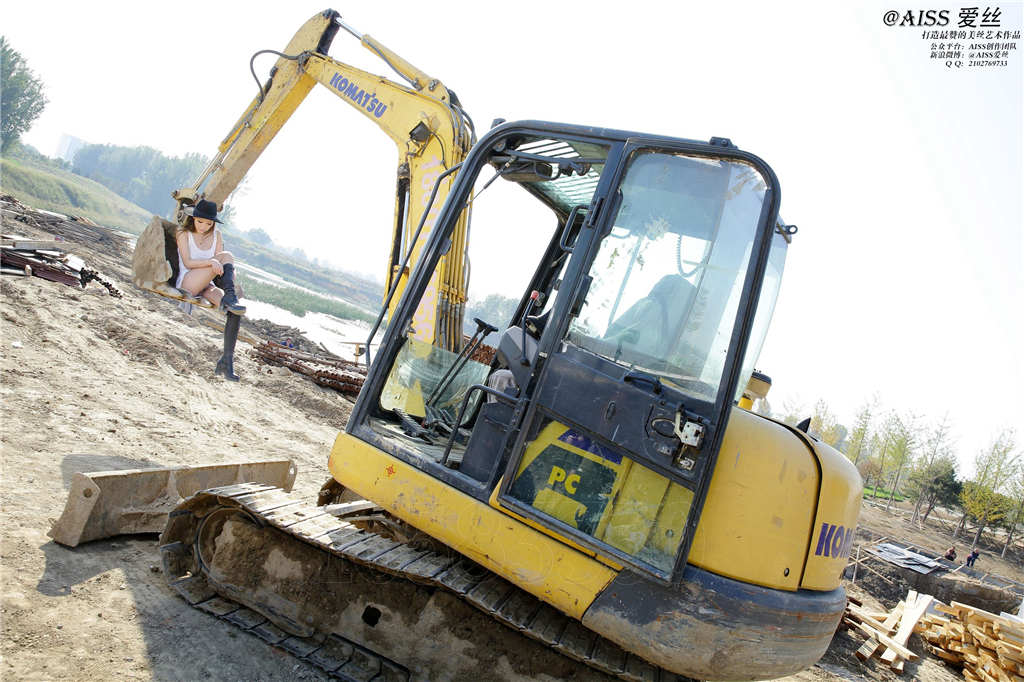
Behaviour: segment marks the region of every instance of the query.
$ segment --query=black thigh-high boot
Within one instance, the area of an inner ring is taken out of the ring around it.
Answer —
[[[218,361],[215,370],[215,374],[222,374],[228,381],[239,381],[239,376],[234,373],[233,364],[233,359],[241,318],[237,315],[230,314],[226,316],[224,331],[224,340],[223,355]]]
[[[234,285],[234,267],[233,263],[225,263],[223,266],[223,273],[220,277],[221,286],[224,292],[220,306],[222,310],[235,315],[244,315],[246,311],[245,307],[239,304]]]

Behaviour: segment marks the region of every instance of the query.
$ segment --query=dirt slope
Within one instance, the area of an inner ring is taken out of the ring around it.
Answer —
[[[269,374],[245,355],[248,346],[240,343],[237,369],[244,382],[230,385],[211,373],[220,348],[217,333],[162,300],[133,289],[128,282],[128,253],[98,253],[69,241],[67,248],[112,279],[125,296],[117,301],[93,283],[84,292],[34,278],[0,278],[0,377],[2,472],[0,476],[0,575],[2,579],[2,676],[11,679],[160,679],[164,680],[320,678],[318,673],[188,607],[164,585],[163,575],[150,569],[159,563],[154,538],[119,539],[70,550],[50,542],[44,533],[60,513],[72,472],[288,456],[299,464],[298,490],[311,497],[327,477],[326,458],[334,438],[349,414],[349,401],[277,367]],[[22,225],[5,223],[3,231],[41,238],[50,236]]]

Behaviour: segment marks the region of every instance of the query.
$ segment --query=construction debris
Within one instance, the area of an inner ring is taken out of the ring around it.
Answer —
[[[882,662],[898,673],[902,674],[905,662],[917,660],[918,656],[906,646],[915,627],[935,601],[931,595],[920,595],[914,591],[910,591],[905,599],[891,613],[873,613],[852,599],[848,603],[843,622],[845,626],[863,633],[867,638],[865,644],[857,650],[856,655],[860,660],[865,661],[877,655]]]
[[[358,363],[315,353],[309,353],[287,348],[272,342],[265,342],[255,346],[251,352],[252,356],[263,363],[284,367],[304,375],[319,385],[336,390],[346,395],[356,396],[361,388],[365,379],[366,371],[365,367]]]
[[[940,605],[936,607],[937,613],[926,615],[915,629],[926,641],[928,650],[948,664],[961,668],[965,679],[974,682],[1024,682],[1024,623],[954,601],[951,606]]]
[[[918,552],[907,549],[890,542],[871,544],[865,550],[889,562],[922,574],[926,574],[943,567],[939,562]]]
[[[84,288],[91,281],[95,281],[105,287],[110,295],[120,299],[123,295],[108,281],[101,277],[97,271],[87,267],[81,259],[59,250],[57,241],[34,240],[12,235],[0,235],[0,266],[3,275],[33,276],[66,285]]]
[[[8,193],[0,196],[0,212],[5,220],[16,221],[29,226],[41,229],[55,236],[57,240],[68,240],[86,244],[96,247],[114,247],[111,252],[120,252],[126,250],[129,238],[99,225],[84,217],[64,215],[27,206]]]

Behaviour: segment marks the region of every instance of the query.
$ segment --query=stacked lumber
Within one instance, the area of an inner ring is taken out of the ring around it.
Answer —
[[[867,639],[855,654],[860,660],[865,661],[877,656],[881,662],[902,675],[905,662],[916,660],[919,656],[906,647],[908,641],[916,626],[935,601],[931,595],[920,595],[915,591],[910,591],[905,600],[900,602],[893,611],[886,613],[871,612],[853,599],[849,600],[843,621],[843,625],[864,635]]]
[[[965,679],[974,682],[1024,682],[1024,624],[954,601],[951,606],[940,605],[935,608],[939,613],[925,615],[915,630],[925,639],[928,651],[950,664],[961,668]]]

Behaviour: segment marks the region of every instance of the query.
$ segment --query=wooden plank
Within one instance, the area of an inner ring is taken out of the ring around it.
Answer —
[[[927,649],[930,653],[943,660],[954,663],[962,663],[962,658],[955,653],[936,646],[927,646]]]
[[[913,631],[914,627],[935,600],[931,595],[919,595],[911,589],[906,599],[906,606],[900,621],[899,627],[892,639],[901,645],[905,645]],[[894,664],[898,655],[907,658],[890,646],[882,655],[882,661],[890,665]]]
[[[884,629],[884,634],[889,634],[899,621],[905,606],[905,601],[900,601],[894,609],[887,616],[880,626]],[[861,646],[855,654],[859,660],[865,661],[873,656],[881,645],[876,637],[869,637],[867,641]]]
[[[879,647],[881,645],[874,636],[869,636],[862,646],[855,652],[855,656],[862,661],[866,661],[872,657]]]
[[[851,619],[846,619],[852,626],[864,632],[870,637],[877,637],[880,643],[894,650],[900,656],[912,661],[917,659],[918,655],[913,652],[891,638],[887,636],[880,634],[869,625],[855,621]]]

